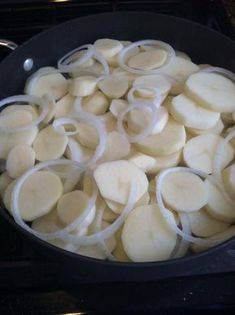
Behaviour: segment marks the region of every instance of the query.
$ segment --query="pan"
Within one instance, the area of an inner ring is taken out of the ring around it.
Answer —
[[[27,77],[41,67],[50,65],[55,66],[58,59],[68,52],[81,45],[93,42],[99,38],[114,38],[122,40],[158,39],[168,43],[178,50],[183,51],[190,55],[195,63],[209,63],[235,72],[235,42],[219,33],[193,22],[169,16],[142,12],[117,12],[115,13],[107,13],[79,18],[59,25],[34,37],[18,47],[0,63],[0,99],[22,93]],[[182,258],[152,263],[122,263],[98,260],[74,254],[53,246],[35,237],[18,226],[4,208],[0,208],[0,215],[19,231],[20,235],[29,241],[44,254],[54,261],[65,266],[64,271],[69,269],[70,276],[75,281],[103,282],[108,281],[146,281],[164,278],[226,271],[234,266],[234,255],[235,237],[205,252]],[[220,260],[219,267],[215,262]]]

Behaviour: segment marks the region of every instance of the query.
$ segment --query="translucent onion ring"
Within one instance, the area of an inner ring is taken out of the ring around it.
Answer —
[[[24,131],[31,129],[31,128],[36,126],[45,119],[49,111],[49,108],[46,102],[41,98],[35,96],[27,95],[14,95],[16,96],[11,96],[4,99],[0,101],[0,108],[8,104],[17,103],[32,103],[42,108],[40,115],[29,124],[28,125],[16,128],[9,128],[0,126],[0,131],[5,132],[12,133]]]
[[[29,176],[30,177],[35,172],[54,165],[72,165],[79,168],[83,173],[84,169],[79,163],[74,161],[62,159],[53,160],[40,163],[35,166],[24,173],[17,181],[12,192],[11,202],[12,208],[12,213],[13,217],[18,225],[19,225],[28,232],[29,232],[43,240],[51,240],[56,238],[60,238],[64,240],[67,240],[71,232],[75,229],[83,222],[94,206],[97,196],[98,192],[97,188],[95,184],[93,186],[93,192],[86,209],[84,211],[78,218],[64,228],[60,230],[54,232],[48,233],[42,233],[34,230],[25,223],[22,219],[20,214],[19,201],[20,193],[23,185]]]
[[[235,83],[235,74],[233,72],[223,68],[217,67],[208,67],[206,68],[205,68],[201,70],[200,71],[200,72],[207,73],[211,73],[220,74],[229,79],[234,83]]]
[[[159,108],[164,98],[163,95],[158,88],[152,86],[148,86],[144,84],[139,84],[134,86],[130,89],[129,90],[127,95],[127,99],[129,103],[135,103],[140,102],[140,103],[144,102],[147,103],[149,102],[155,104],[156,107]],[[149,100],[149,101],[145,99],[144,100],[140,98],[134,96],[135,91],[139,90],[140,89],[147,90],[155,93],[156,96],[155,96],[154,100]]]
[[[162,41],[154,40],[140,40],[129,45],[122,49],[120,53],[118,54],[117,61],[120,67],[125,70],[132,73],[137,74],[143,75],[160,73],[161,71],[166,69],[175,57],[176,55],[174,49],[168,44]],[[130,67],[125,64],[125,56],[127,52],[128,52],[135,47],[141,46],[142,45],[153,45],[158,46],[162,48],[168,52],[168,59],[167,63],[160,67],[156,69],[152,70],[141,70],[135,69]]]
[[[181,237],[181,239],[179,243],[172,256],[172,258],[179,258],[185,256],[189,248],[190,244],[188,241]],[[182,228],[182,230],[185,234],[190,235],[192,234],[191,229],[191,228],[188,216],[186,213],[178,213],[180,220]]]
[[[78,123],[75,119],[68,117],[62,117],[53,121],[52,125],[56,132],[62,135],[69,136],[76,135],[78,132]],[[59,128],[59,127],[64,125],[67,124],[72,125],[75,129],[75,131],[66,131]]]
[[[155,104],[151,103],[141,102],[143,103],[137,103],[131,104],[125,108],[118,114],[117,119],[117,128],[120,133],[128,139],[128,141],[132,143],[137,142],[142,140],[149,135],[150,135],[154,127],[157,122],[158,117],[157,114],[157,107]],[[152,114],[151,122],[149,124],[140,134],[136,135],[129,135],[126,131],[123,125],[123,121],[126,114],[132,110],[136,108],[144,110],[143,109],[144,107],[151,110]]]

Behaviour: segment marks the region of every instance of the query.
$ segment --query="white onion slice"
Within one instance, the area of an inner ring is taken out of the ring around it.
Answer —
[[[132,73],[137,74],[144,75],[160,73],[161,71],[166,69],[175,57],[176,55],[174,49],[168,44],[162,41],[154,40],[142,40],[135,42],[122,49],[120,53],[118,54],[117,61],[120,67],[125,70]],[[125,57],[128,52],[135,47],[141,46],[142,45],[153,45],[161,48],[167,51],[168,55],[166,63],[162,66],[156,69],[152,70],[141,70],[135,69],[130,67],[125,64]]]
[[[104,153],[106,148],[107,138],[107,133],[104,124],[94,115],[86,112],[80,111],[77,112],[72,114],[72,117],[77,117],[77,118],[85,121],[96,129],[99,137],[99,143],[97,146],[93,156],[89,159],[82,163],[82,165],[87,167],[95,164],[97,160],[101,158]]]
[[[17,103],[28,103],[38,105],[42,110],[39,116],[36,118],[29,124],[28,125],[16,128],[9,128],[0,126],[0,131],[4,132],[13,133],[24,131],[31,129],[33,127],[37,126],[38,124],[44,120],[48,113],[49,109],[48,105],[42,98],[34,96],[28,95],[14,95],[16,96],[11,96],[4,99],[0,101],[0,108],[6,105]]]
[[[200,245],[209,246],[211,246],[219,244],[219,240],[210,240],[191,236],[190,234],[186,233],[179,228],[178,227],[176,223],[171,218],[168,213],[169,211],[165,206],[162,199],[161,193],[161,189],[163,181],[165,177],[166,176],[171,173],[180,172],[186,172],[195,174],[201,177],[206,178],[207,174],[203,172],[193,169],[185,167],[175,167],[164,170],[160,173],[158,177],[156,177],[156,200],[159,206],[161,212],[167,223],[172,230],[179,235],[185,240],[192,243]]]
[[[103,73],[101,74],[105,75],[109,75],[110,72],[108,63],[107,62],[103,56],[95,50],[93,57],[96,60],[101,64],[103,68]]]
[[[129,91],[127,95],[127,99],[129,103],[144,103],[142,102],[148,103],[148,102],[152,103],[158,108],[159,108],[163,100],[163,96],[159,89],[155,87],[150,86],[143,84],[139,84],[134,86],[129,90]],[[148,100],[139,98],[134,95],[135,91],[140,90],[138,89],[142,89],[147,90],[151,92],[154,92],[155,95],[154,100]]]
[[[93,57],[93,56],[95,52],[94,46],[90,44],[86,45],[83,45],[69,52],[65,55],[58,61],[57,66],[58,68],[61,72],[68,73],[72,72],[76,70],[83,64]],[[76,53],[83,50],[86,50],[86,53],[78,58],[76,58]]]
[[[132,143],[137,142],[142,140],[146,137],[151,134],[154,127],[157,122],[158,117],[157,112],[157,107],[156,105],[152,103],[147,103],[145,102],[139,103],[140,102],[132,104],[129,105],[120,112],[117,117],[117,128],[120,133],[128,139],[128,141]],[[127,113],[131,111],[136,108],[141,109],[141,110],[146,109],[150,109],[151,113],[151,121],[145,129],[140,133],[136,135],[131,135],[127,133],[123,125],[124,118]]]
[[[70,233],[75,229],[83,222],[94,206],[97,196],[98,190],[93,180],[93,192],[91,197],[86,208],[82,214],[75,220],[64,228],[60,230],[54,232],[48,233],[42,233],[34,230],[25,223],[22,219],[20,214],[19,201],[20,194],[22,187],[25,182],[27,178],[37,171],[47,168],[51,166],[60,165],[71,165],[76,167],[82,171],[84,170],[79,163],[74,161],[62,159],[60,160],[53,160],[40,163],[35,166],[24,173],[18,180],[12,192],[11,205],[12,203],[12,214],[17,224],[21,226],[22,228],[43,240],[49,240],[57,238],[60,238],[66,241],[70,239]]]
[[[183,238],[182,237],[178,245],[175,252],[172,256],[172,258],[179,258],[185,256],[189,248],[190,244],[188,241]],[[188,216],[186,213],[178,213],[180,220],[182,228],[182,230],[185,234],[190,235],[192,234],[191,229],[191,228]]]
[[[53,121],[52,125],[56,131],[58,133],[62,135],[69,136],[76,135],[78,132],[78,123],[75,119],[68,117],[62,117]],[[73,131],[66,131],[61,128],[58,127],[62,126],[68,124],[66,125],[71,125],[76,129]]]
[[[199,72],[212,73],[219,74],[224,76],[225,77],[229,79],[234,83],[235,83],[235,73],[233,73],[233,72],[223,68],[217,67],[208,67],[203,69]]]

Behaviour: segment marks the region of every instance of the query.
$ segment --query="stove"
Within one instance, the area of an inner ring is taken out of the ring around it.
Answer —
[[[208,274],[180,277],[156,281],[136,283],[87,283],[77,283],[66,278],[66,267],[43,256],[29,244],[6,222],[0,217],[0,314],[24,315],[33,314],[51,315],[56,314],[161,314],[195,314],[199,313],[214,314],[235,314],[235,251],[231,249],[229,262],[222,258],[214,262],[214,268],[208,269]],[[172,15],[192,20],[207,26],[235,39],[234,16],[231,12],[235,12],[235,2],[227,0],[145,0],[105,0],[101,1],[87,0],[0,0],[0,38],[6,38],[20,44],[36,34],[57,24],[77,17],[104,12],[121,11],[148,11]],[[0,53],[1,58],[8,53],[1,48]]]

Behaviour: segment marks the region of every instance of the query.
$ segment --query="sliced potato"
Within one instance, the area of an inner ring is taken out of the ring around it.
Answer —
[[[96,90],[97,84],[97,80],[95,77],[91,76],[79,76],[81,77],[77,77],[72,80],[69,86],[69,91],[72,96],[77,96],[82,97],[87,96],[93,94]]]
[[[167,58],[167,53],[165,50],[161,49],[152,49],[154,50],[150,50],[142,52],[141,52],[129,58],[128,62],[128,66],[129,66],[135,69],[144,70],[152,70],[161,66],[166,62]]]
[[[116,131],[111,131],[113,132],[108,133],[106,148],[104,153],[102,157],[101,156],[101,161],[107,161],[118,160],[124,158],[129,154],[130,150],[130,144],[126,138],[122,135]]]
[[[108,97],[111,99],[118,99],[124,96],[128,89],[128,81],[125,77],[111,76],[99,81],[98,86],[101,91]]]
[[[220,135],[223,132],[224,126],[222,119],[220,118],[216,124],[211,128],[207,129],[188,128],[187,127],[187,131],[192,135],[195,136],[205,134],[216,134]]]
[[[105,59],[110,58],[116,55],[120,52],[123,47],[123,45],[120,41],[112,39],[102,38],[104,39],[99,39],[94,42],[94,45],[96,49]]]
[[[3,199],[4,194],[6,189],[13,180],[8,174],[6,171],[0,175],[0,195]]]
[[[56,102],[55,107],[55,119],[66,116],[74,111],[74,105],[75,97],[71,96],[70,94],[66,94],[65,96],[60,99],[60,100]]]
[[[223,181],[226,191],[227,191],[231,198],[235,199],[235,164],[232,164],[232,165],[224,169],[222,173]]]
[[[87,112],[89,112],[95,115],[100,115],[104,114],[107,110],[109,106],[109,101],[107,97],[101,92],[100,91],[96,91],[95,93],[88,96],[84,97],[82,101],[82,105],[83,109]]]

